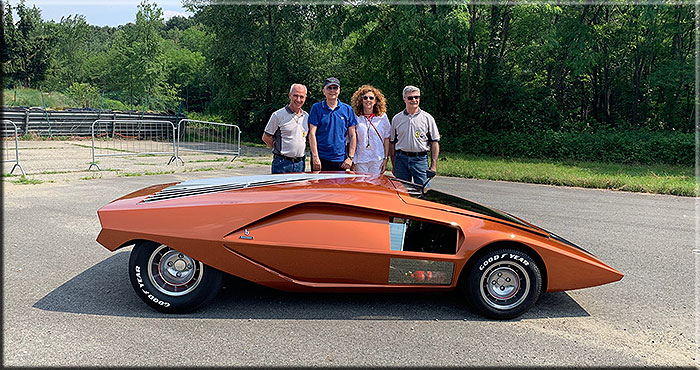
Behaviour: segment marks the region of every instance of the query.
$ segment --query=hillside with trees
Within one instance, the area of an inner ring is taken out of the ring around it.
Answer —
[[[330,75],[340,78],[342,86],[341,100],[348,101],[353,91],[365,82],[379,87],[387,96],[390,116],[402,110],[401,91],[409,83],[421,87],[422,107],[436,117],[446,149],[468,153],[553,159],[591,157],[609,161],[654,162],[693,165],[693,132],[695,116],[694,65],[694,7],[686,4],[638,5],[623,3],[567,5],[432,5],[428,4],[388,5],[366,2],[340,3],[336,5],[302,5],[296,3],[269,5],[212,5],[211,1],[185,0],[184,5],[195,14],[191,18],[174,17],[164,22],[162,11],[154,2],[142,1],[134,22],[117,27],[90,26],[82,15],[65,16],[60,22],[44,21],[38,8],[6,2],[3,17],[3,42],[2,61],[5,89],[25,87],[64,92],[82,105],[99,108],[102,98],[117,100],[132,109],[183,111],[215,115],[240,126],[247,137],[257,140],[271,112],[285,104],[290,83],[299,82],[310,87],[306,108],[322,98],[321,82]],[[13,19],[11,10],[15,9],[19,19]]]

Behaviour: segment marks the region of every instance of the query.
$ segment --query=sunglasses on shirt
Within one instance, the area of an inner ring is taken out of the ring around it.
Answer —
[[[365,100],[373,100],[376,98],[373,96],[362,96],[362,99]]]
[[[420,99],[420,96],[407,96],[406,99],[409,100],[416,100]]]

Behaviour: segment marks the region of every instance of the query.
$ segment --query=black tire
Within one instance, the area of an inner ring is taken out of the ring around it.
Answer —
[[[532,258],[526,253],[511,249],[500,249],[489,252],[481,257],[472,264],[462,285],[462,292],[473,308],[488,318],[497,319],[510,319],[520,316],[536,303],[541,292],[542,286],[542,280],[540,270]]]
[[[208,302],[216,296],[222,285],[223,275],[221,271],[217,270],[174,250],[166,245],[148,241],[143,241],[135,244],[130,256],[129,267],[130,280],[137,295],[147,304],[158,311],[166,313],[185,313],[193,311]]]

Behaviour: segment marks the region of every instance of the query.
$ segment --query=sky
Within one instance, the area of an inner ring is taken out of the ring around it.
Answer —
[[[59,22],[62,17],[77,14],[81,14],[85,16],[88,24],[99,26],[116,26],[134,22],[140,0],[25,0],[25,4],[29,7],[34,5],[41,10],[42,19],[46,21],[52,20]],[[164,19],[166,20],[173,16],[191,16],[192,14],[183,8],[180,0],[151,0],[150,2],[158,5],[163,11]],[[13,6],[17,5],[18,0],[9,0],[8,2]]]

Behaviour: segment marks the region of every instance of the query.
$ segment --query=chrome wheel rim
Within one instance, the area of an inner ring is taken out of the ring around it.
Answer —
[[[165,245],[161,245],[154,250],[149,259],[148,268],[148,275],[151,282],[158,291],[169,296],[182,296],[194,290],[199,284],[202,278],[203,264],[182,253],[176,251]]]
[[[518,264],[508,261],[500,261],[490,266],[482,275],[480,282],[480,289],[481,295],[485,302],[491,307],[500,310],[507,310],[516,307],[520,304],[527,298],[530,287],[530,279],[526,270]]]

